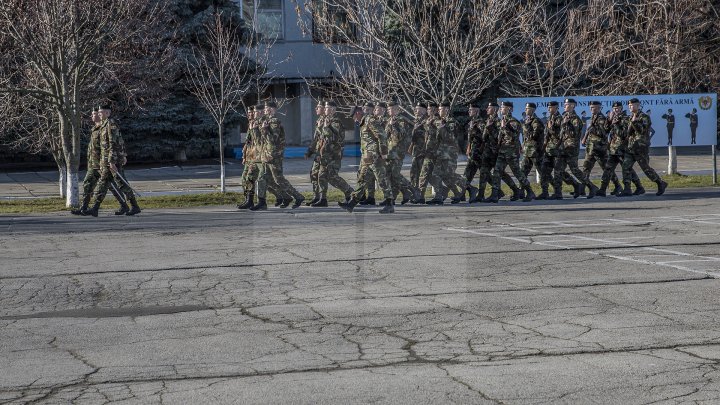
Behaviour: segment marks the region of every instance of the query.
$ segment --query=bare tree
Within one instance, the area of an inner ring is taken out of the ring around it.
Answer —
[[[152,44],[161,35],[154,30],[160,27],[159,20],[163,13],[164,2],[155,0],[122,0],[89,4],[76,0],[7,0],[0,3],[0,47],[5,51],[0,59],[0,93],[19,95],[25,106],[38,105],[52,112],[56,135],[39,135],[39,142],[48,137],[54,141],[48,143],[60,169],[61,177],[66,179],[66,206],[78,206],[78,177],[82,125],[81,114],[101,97],[107,97],[111,91],[115,96],[133,100],[138,91],[146,90],[154,81],[145,79],[132,82],[129,78],[141,76],[142,71],[163,76],[150,66],[161,66],[161,59]],[[135,62],[141,63],[146,69],[138,71]],[[31,114],[33,110],[26,107],[21,115]],[[47,110],[40,109],[34,110],[43,115]],[[58,146],[62,153],[62,158],[57,151]]]
[[[512,48],[508,46],[519,1],[483,0],[474,1],[458,0],[428,0],[420,2],[413,0],[320,0],[300,2],[296,0],[302,28],[323,43],[334,57],[338,81],[344,85],[341,96],[371,99],[382,97],[402,100],[409,104],[419,99],[439,102],[445,100],[457,104],[477,100],[503,72],[506,64],[513,54]]]
[[[236,112],[244,105],[245,97],[251,89],[258,93],[267,86],[269,78],[265,76],[270,47],[267,42],[254,41],[255,36],[243,30],[241,25],[229,16],[224,16],[222,12],[216,12],[211,20],[206,24],[205,37],[193,49],[192,55],[187,62],[187,73],[190,80],[190,91],[195,95],[217,124],[220,149],[220,191],[225,193],[224,136],[224,128],[229,113]]]

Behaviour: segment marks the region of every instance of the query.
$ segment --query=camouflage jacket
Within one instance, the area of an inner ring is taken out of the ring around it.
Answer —
[[[578,148],[583,126],[583,120],[573,111],[565,112],[562,117],[561,132],[561,136],[562,144],[564,149],[576,149]]]
[[[385,129],[388,137],[388,158],[390,159],[403,160],[406,154],[410,144],[412,135],[412,125],[406,118],[399,116],[392,117],[387,121]]]
[[[470,119],[467,125],[468,142],[470,151],[468,158],[478,161],[481,159],[483,145],[482,138],[485,122],[479,117],[474,117]]]
[[[608,125],[606,117],[601,113],[597,113],[592,115],[591,119],[586,132],[586,144],[591,144],[599,146],[607,144],[607,139]]]
[[[257,128],[248,128],[245,144],[243,148],[243,157],[246,162],[251,163],[257,162],[258,158],[257,143],[258,143],[257,134]],[[255,123],[255,119],[250,122],[250,127]]]
[[[87,164],[88,170],[93,169],[98,170],[100,169],[101,157],[102,152],[101,149],[101,137],[100,124],[96,124],[92,129],[90,139],[87,150]]]
[[[625,113],[623,110],[617,117],[612,111],[607,120],[608,130],[610,134],[610,145],[609,150],[612,155],[622,155],[627,147],[627,129],[629,118]]]
[[[101,161],[101,166],[108,166],[109,162],[118,166],[126,156],[124,142],[116,123],[113,119],[107,119],[100,123],[100,129]]]
[[[366,162],[375,162],[380,155],[386,155],[388,152],[388,147],[387,138],[383,126],[383,121],[381,118],[373,116],[368,116],[361,128],[360,133],[361,140],[365,145],[365,149],[363,154]]]
[[[435,132],[438,145],[438,152],[437,157],[445,159],[457,159],[458,149],[456,134],[459,127],[458,122],[451,115],[444,118],[437,118],[434,122],[436,130]]]
[[[562,116],[558,113],[549,115],[546,125],[545,152],[551,155],[557,153],[561,148],[562,140],[561,136],[561,132]]]
[[[500,123],[498,143],[499,150],[504,150],[517,151],[519,152],[521,144],[520,139],[520,133],[523,125],[511,115],[507,115]]]
[[[326,117],[322,120],[323,124],[320,135],[320,139],[318,142],[318,152],[320,155],[322,161],[330,162],[341,159],[343,154],[345,135],[344,128],[339,118],[335,116],[331,117]]]
[[[320,115],[317,119],[312,139],[308,148],[308,154],[313,154],[318,152],[318,142],[320,141],[323,130],[324,120],[324,115]]]
[[[261,162],[277,162],[282,160],[284,156],[285,142],[285,133],[282,124],[278,118],[274,116],[263,118],[259,124],[259,130],[261,142],[260,151],[261,149]]]
[[[423,125],[425,132],[425,143],[424,148],[426,156],[432,158],[436,157],[439,146],[439,141],[437,135],[437,128],[435,124],[435,120],[438,119],[436,115],[432,117],[428,116],[424,121]]]
[[[413,157],[421,157],[425,155],[426,132],[424,122],[425,124],[425,117],[418,118],[416,117],[413,123],[412,134],[411,136],[412,154]]]
[[[527,155],[532,155],[542,150],[544,142],[545,130],[543,123],[534,113],[532,116],[527,116],[522,124],[523,132],[523,141],[524,153]]]
[[[629,148],[642,147],[648,147],[650,144],[650,133],[651,121],[649,116],[642,112],[641,112],[627,120],[627,140]]]
[[[487,155],[491,154],[496,155],[499,149],[500,126],[500,122],[497,116],[493,115],[487,118],[483,132],[482,139],[484,146],[483,154]]]

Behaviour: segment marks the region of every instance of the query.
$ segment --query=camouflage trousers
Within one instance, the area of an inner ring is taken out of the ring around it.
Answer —
[[[476,158],[468,157],[467,163],[463,173],[463,177],[464,177],[467,184],[471,185],[474,179],[480,168],[481,164],[480,159]]]
[[[249,162],[245,164],[241,178],[241,182],[245,193],[256,192],[256,183],[258,179],[260,171],[260,162]],[[276,199],[290,199],[291,197],[289,194],[281,192],[271,175],[267,172],[266,178],[268,191],[276,197]]]
[[[378,157],[370,162],[363,162],[358,173],[358,182],[355,190],[352,194],[352,198],[357,201],[362,199],[363,197],[374,198],[374,194],[375,190],[369,188],[370,182],[377,182],[383,193],[383,199],[392,199],[392,191],[387,178],[387,173],[386,162],[382,159]]]
[[[543,165],[543,154],[539,151],[531,151],[523,154],[522,160],[520,164],[522,170],[527,178],[534,167],[540,174],[541,178],[541,183],[543,182],[542,177],[544,176]],[[549,178],[545,180],[549,182]]]
[[[480,193],[479,197],[484,198],[484,191],[488,183],[492,184],[492,172],[495,168],[498,159],[498,155],[492,151],[483,154],[479,172],[479,185]],[[518,188],[510,175],[508,175],[504,170],[499,173],[501,180],[507,184],[512,189]]]
[[[328,186],[330,185],[342,191],[347,196],[351,194],[353,190],[351,186],[338,174],[341,167],[341,158],[339,159],[320,159],[317,178],[318,180],[318,192],[323,198],[327,198]],[[315,185],[313,185],[313,190],[315,190]]]
[[[637,162],[640,167],[648,178],[652,181],[657,183],[661,181],[661,179],[654,169],[649,164],[649,154],[648,147],[642,146],[628,147],[622,163],[623,177],[623,183],[627,183],[632,181],[632,175],[631,171],[634,164]]]
[[[397,194],[401,193],[405,196],[414,196],[414,187],[401,173],[401,169],[403,164],[403,160],[397,159],[388,159],[387,164],[388,177],[393,194],[393,198],[397,198]]]
[[[102,167],[100,170],[100,174],[95,189],[94,196],[95,204],[100,204],[104,199],[109,188],[113,190],[113,195],[122,197],[124,196],[127,201],[133,201],[135,198],[134,194],[130,186],[121,180],[120,175],[125,179],[123,167],[118,167],[118,172],[113,174],[109,167]]]
[[[283,173],[282,160],[278,163],[268,162],[259,163],[259,171],[257,179],[257,194],[258,198],[265,198],[269,187],[269,185],[277,185],[277,190],[284,195],[288,195],[294,199],[299,200],[304,198],[290,183],[284,176]]]
[[[83,195],[88,201],[93,195],[95,189],[101,177],[100,170],[98,169],[88,169],[85,177],[83,181]],[[119,202],[125,202],[125,197],[118,194],[119,187],[112,178],[109,186],[109,190],[118,201]]]
[[[583,172],[585,176],[589,178],[592,170],[596,162],[599,163],[604,172],[607,167],[609,155],[606,143],[588,142],[585,152],[585,158],[583,162]],[[620,187],[620,183],[613,170],[611,180],[616,187]]]
[[[500,185],[502,174],[506,174],[505,168],[509,166],[512,172],[517,179],[521,186],[525,188],[529,187],[529,182],[525,174],[521,169],[519,163],[519,157],[516,150],[513,148],[501,148],[498,153],[495,166],[492,175],[492,187],[494,192],[500,190]]]
[[[559,156],[555,158],[553,170],[553,186],[555,190],[561,190],[565,169],[569,168],[571,173],[579,182],[588,186],[592,184],[580,169],[578,163],[578,159],[579,149],[575,148],[569,148],[560,152]]]
[[[356,177],[356,190],[359,190],[359,185],[361,181],[361,176],[364,176],[365,194],[362,196],[369,198],[375,198],[376,185],[376,181],[374,173],[370,170],[364,169],[363,168],[368,165],[361,160],[361,159]]]
[[[613,154],[609,155],[602,177],[602,184],[609,183],[613,176],[616,178],[615,170],[618,165],[622,166],[624,159],[624,153],[622,154]],[[630,166],[630,181],[637,184],[639,182],[639,178],[635,170]]]
[[[310,179],[312,187],[313,193],[317,196],[320,192],[320,183],[319,179],[320,165],[321,167],[320,161],[320,157],[316,156],[313,161],[313,163],[310,172]]]
[[[543,155],[541,174],[541,187],[544,192],[548,191],[550,183],[553,183],[553,172],[558,158],[557,154],[550,154],[553,152],[548,152]],[[567,171],[563,170],[560,174],[562,177],[562,182],[569,185],[578,186],[578,183]],[[556,189],[557,191],[561,189]]]
[[[410,182],[415,188],[420,188],[420,177],[425,157],[423,153],[422,155],[412,156],[411,168],[410,169]]]
[[[451,190],[456,196],[460,196],[465,190],[467,184],[464,178],[456,173],[457,161],[452,159],[438,157],[434,159],[426,156],[421,172],[419,187],[422,193],[430,183],[438,194],[444,199],[448,190]]]

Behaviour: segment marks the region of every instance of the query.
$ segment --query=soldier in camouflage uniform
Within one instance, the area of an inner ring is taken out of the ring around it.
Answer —
[[[136,200],[133,190],[125,180],[123,167],[127,162],[127,156],[125,151],[124,142],[117,125],[114,120],[110,118],[111,108],[109,105],[104,105],[99,108],[101,119],[99,130],[100,134],[101,157],[100,158],[100,177],[96,186],[94,196],[95,202],[92,208],[86,212],[91,215],[97,218],[100,205],[104,199],[109,188],[114,180],[118,187],[119,194],[124,195],[126,201],[130,202],[132,208],[125,214],[130,216],[141,212]]]
[[[261,157],[261,142],[259,128],[262,122],[264,113],[264,106],[260,105],[249,108],[247,113],[249,125],[245,143],[243,147],[243,162],[244,167],[241,179],[243,186],[246,200],[241,204],[236,207],[239,209],[250,209],[255,205],[254,200],[257,179],[260,173]],[[276,206],[287,207],[292,200],[291,196],[283,193],[278,190],[279,186],[274,181],[269,173],[266,173],[267,190],[276,197]]]
[[[579,168],[577,163],[578,159],[576,152],[579,148],[580,134],[584,123],[574,110],[577,103],[572,99],[565,99],[565,111],[562,117],[560,132],[560,142],[558,146],[559,152],[558,156],[555,160],[553,181],[553,185],[555,190],[554,199],[562,199],[561,189],[563,180],[563,173],[566,167],[569,167],[573,175],[583,184],[589,188],[588,199],[593,198],[599,189],[587,178]],[[577,190],[574,196],[576,197],[581,193]]]
[[[358,169],[357,176],[357,184],[360,184],[361,180],[360,175],[366,176],[363,180],[366,189],[364,194],[360,197],[359,205],[375,205],[375,176],[371,170],[363,169],[363,167],[369,165],[361,159]],[[374,114],[375,106],[372,102],[366,102],[363,107],[362,113],[357,113],[355,119],[359,126],[360,133],[361,135],[365,126],[369,125],[370,121]],[[366,144],[365,139],[360,135],[360,142],[361,156],[365,155]]]
[[[314,111],[316,112],[317,119],[312,140],[305,153],[305,158],[307,159],[314,156],[313,162],[310,173],[310,179],[312,186],[314,196],[312,200],[306,203],[307,206],[317,203],[321,199],[320,194],[319,179],[318,179],[320,167],[320,157],[318,153],[318,142],[321,136],[324,119],[325,104],[319,101]]]
[[[380,213],[394,213],[394,207],[392,201],[392,190],[387,178],[386,160],[388,156],[388,145],[382,118],[386,108],[386,104],[380,103],[376,106],[374,115],[369,115],[364,117],[364,125],[362,125],[360,135],[365,144],[365,148],[362,158],[361,173],[358,174],[358,184],[349,201],[337,203],[348,212],[352,212],[354,208],[358,204],[360,200],[367,192],[367,171],[371,172],[382,190],[385,204]]]
[[[512,172],[518,180],[525,193],[520,196],[525,202],[531,201],[535,196],[530,186],[530,184],[526,176],[519,166],[519,159],[521,151],[520,133],[522,129],[522,124],[512,116],[513,103],[505,101],[502,104],[502,119],[499,125],[498,149],[495,167],[492,174],[492,193],[488,201],[496,204],[499,200],[499,193],[501,182],[501,174],[505,173],[505,169],[508,165]]]
[[[591,114],[590,122],[583,138],[581,142],[583,146],[586,146],[585,157],[583,164],[583,172],[586,177],[589,178],[593,167],[598,161],[603,171],[607,168],[608,160],[608,139],[607,134],[610,126],[601,110],[601,104],[598,100],[590,103]],[[612,181],[617,189],[622,186],[613,172]]]
[[[336,103],[329,101],[325,105],[324,116],[320,136],[317,146],[317,151],[319,158],[320,166],[318,174],[320,195],[320,199],[311,206],[315,207],[328,207],[327,199],[328,183],[339,189],[344,193],[346,200],[350,199],[353,190],[343,178],[339,174],[343,155],[345,136],[345,130],[340,120],[336,115]]]
[[[410,182],[412,186],[419,189],[419,182],[420,174],[425,156],[425,128],[424,123],[427,116],[427,104],[419,101],[415,107],[415,113],[412,131],[411,146],[411,150],[412,160],[410,172]],[[423,195],[417,200],[424,199],[424,195]]]
[[[100,128],[101,119],[98,111],[95,107],[92,112],[92,120],[94,124],[92,129],[87,151],[87,172],[83,182],[83,201],[81,207],[70,211],[74,215],[81,215],[85,216],[89,215],[88,210],[88,206],[94,190],[100,178],[101,146],[100,137],[101,133]],[[116,211],[114,215],[123,215],[130,211],[126,203],[124,197],[120,195],[118,186],[111,180],[110,187],[110,191],[120,204],[120,210]]]
[[[439,109],[439,116],[432,121],[433,130],[428,132],[426,146],[426,156],[421,174],[421,185],[423,189],[430,182],[436,190],[436,195],[428,204],[441,205],[446,197],[447,190],[452,190],[456,200],[460,200],[460,195],[464,194],[467,184],[464,178],[455,172],[457,165],[457,141],[456,134],[460,124],[449,114],[451,105],[447,102],[443,102]]]
[[[540,172],[542,168],[543,153],[545,132],[545,127],[543,123],[536,114],[536,103],[527,103],[525,110],[525,118],[522,124],[523,128],[523,153],[521,166],[522,170],[526,177],[529,175],[533,167]],[[541,179],[541,184],[545,184],[546,189],[549,182],[549,178]]]
[[[632,175],[631,170],[636,161],[649,179],[657,184],[658,188],[656,195],[661,196],[667,187],[667,183],[662,180],[652,167],[650,167],[648,160],[648,151],[650,143],[650,133],[651,121],[649,116],[640,110],[640,101],[636,98],[629,100],[629,108],[631,116],[627,123],[627,128],[628,146],[622,163],[624,191],[620,196],[631,196],[632,192],[630,184]]]
[[[265,105],[265,117],[259,127],[259,138],[261,141],[261,161],[257,184],[258,204],[249,209],[252,211],[267,210],[266,195],[268,188],[268,179],[271,178],[278,186],[278,190],[291,196],[294,200],[293,209],[298,208],[304,200],[303,195],[298,192],[287,180],[283,174],[282,162],[284,157],[285,135],[284,129],[279,119],[275,116],[277,104],[273,102],[267,102]],[[283,206],[287,206],[288,201],[284,201]]]
[[[484,198],[486,185],[491,182],[491,174],[495,167],[497,159],[499,140],[499,121],[497,116],[499,105],[494,102],[490,102],[486,110],[487,116],[483,130],[482,137],[482,152],[479,173],[480,178],[477,197],[477,201],[484,202],[490,202],[490,200]],[[502,180],[513,190],[512,202],[522,197],[520,190],[509,175],[503,171],[500,175]],[[504,196],[502,190],[498,190],[500,199]]]
[[[555,164],[561,153],[562,148],[561,135],[562,117],[558,112],[558,102],[552,100],[548,105],[549,115],[546,121],[546,130],[543,161],[543,168],[541,171],[541,181],[542,193],[535,198],[539,200],[550,198],[548,191],[549,185],[552,181]],[[573,186],[574,190],[573,197],[578,198],[580,185],[574,178],[564,171],[560,173],[564,182]],[[554,190],[553,199],[562,199],[562,189]]]
[[[481,166],[483,147],[482,136],[485,123],[480,117],[480,105],[475,103],[471,103],[468,108],[469,121],[466,128],[467,132],[467,146],[466,148],[467,162],[463,175],[468,185],[468,191],[472,185],[472,182]],[[471,195],[468,203],[473,203],[477,201],[477,195]]]
[[[404,117],[399,115],[400,109],[398,103],[394,101],[388,104],[388,114],[389,118],[386,124],[385,129],[388,139],[388,159],[387,163],[388,177],[393,193],[393,202],[397,199],[397,194],[402,193],[403,197],[401,204],[405,204],[412,199],[419,199],[419,193],[401,173],[403,162],[411,142],[412,130],[412,124]]]
[[[622,165],[627,148],[627,122],[629,118],[624,112],[622,102],[614,102],[612,111],[607,118],[608,127],[610,133],[609,154],[605,170],[604,170],[598,195],[605,196],[607,188],[612,177],[615,176],[615,169],[618,165]],[[637,173],[631,168],[630,170],[631,182],[637,186],[635,194],[639,195],[645,192]],[[623,192],[623,188],[616,188],[612,194],[619,196]]]

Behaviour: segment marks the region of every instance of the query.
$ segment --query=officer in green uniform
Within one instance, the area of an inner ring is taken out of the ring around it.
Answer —
[[[354,190],[349,185],[339,174],[343,155],[345,136],[345,130],[340,120],[336,114],[337,105],[331,101],[327,101],[323,113],[322,125],[319,140],[317,144],[317,152],[319,159],[320,166],[318,171],[319,193],[319,200],[311,205],[314,207],[328,207],[327,200],[328,185],[330,184],[339,189],[344,193],[346,201],[351,198],[351,194]]]
[[[650,143],[650,133],[651,121],[649,116],[640,110],[640,101],[636,98],[632,98],[628,103],[631,116],[626,122],[628,145],[622,164],[623,172],[623,180],[624,188],[621,196],[632,196],[631,185],[631,172],[632,167],[636,161],[649,179],[657,184],[658,188],[656,195],[659,196],[665,192],[667,185],[649,164],[648,157],[648,151]]]
[[[601,103],[593,100],[590,104],[591,113],[590,122],[584,135],[581,144],[586,147],[585,152],[585,158],[583,164],[583,174],[589,179],[592,169],[597,161],[604,172],[608,163],[608,139],[607,134],[610,126],[601,110]],[[622,186],[613,172],[612,181],[617,189]]]

